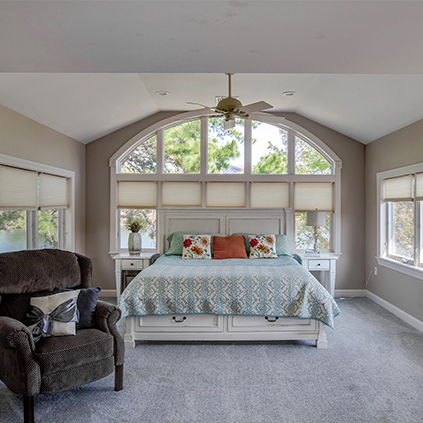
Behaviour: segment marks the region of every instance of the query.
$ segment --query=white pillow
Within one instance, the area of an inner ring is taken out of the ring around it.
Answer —
[[[54,311],[57,307],[68,300],[73,299],[75,304],[73,317],[70,321],[66,323],[53,320],[54,331],[53,336],[76,335],[76,323],[79,319],[79,314],[76,303],[80,290],[74,290],[43,297],[35,297],[31,298],[30,303],[31,306],[35,306],[42,310],[45,315],[47,315]],[[27,327],[32,331],[36,324]]]
[[[276,239],[274,234],[267,235],[248,235],[249,239],[250,248],[250,252],[249,259],[268,258],[277,258],[276,249]]]

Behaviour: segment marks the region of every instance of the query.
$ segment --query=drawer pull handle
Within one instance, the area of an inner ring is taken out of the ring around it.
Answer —
[[[173,316],[172,319],[175,323],[180,323],[186,320],[186,316],[184,316],[179,320],[177,320],[176,316]]]
[[[318,263],[316,265],[317,267],[321,265],[322,264]]]
[[[278,317],[271,317],[265,316],[265,318],[269,323],[273,323],[277,321],[280,318]]]

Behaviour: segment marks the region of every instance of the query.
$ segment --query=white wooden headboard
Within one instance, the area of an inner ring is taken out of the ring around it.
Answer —
[[[287,228],[291,219],[287,219],[285,209],[277,212],[273,211],[267,211],[235,210],[231,211],[223,210],[213,210],[209,209],[203,210],[193,210],[167,209],[158,211],[158,246],[159,250],[162,254],[168,250],[169,244],[166,239],[169,234],[178,231],[186,231],[186,233],[200,232],[207,233],[219,233],[229,235],[240,232],[242,233],[273,234],[289,234],[294,233]],[[290,238],[291,248],[293,248],[293,240]]]

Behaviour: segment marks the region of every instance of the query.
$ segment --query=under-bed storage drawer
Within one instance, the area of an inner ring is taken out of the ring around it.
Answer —
[[[137,318],[136,331],[147,332],[223,332],[223,317],[209,314],[184,314],[176,314],[174,315],[152,316],[146,316]]]
[[[277,332],[290,331],[300,332],[315,331],[317,327],[317,322],[311,319],[289,318],[282,318],[258,316],[230,316],[228,322],[228,332],[241,332],[245,331],[252,332],[256,331],[265,332]]]

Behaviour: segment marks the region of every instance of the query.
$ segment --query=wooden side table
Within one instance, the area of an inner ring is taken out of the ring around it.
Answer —
[[[335,292],[336,274],[336,263],[340,256],[340,254],[330,253],[323,253],[319,255],[307,255],[307,253],[298,253],[302,260],[302,265],[307,268],[311,272],[321,272],[322,277],[322,283],[330,294],[334,297]]]
[[[110,257],[115,261],[115,271],[116,293],[117,300],[119,300],[122,290],[122,286],[125,287],[122,283],[122,278],[126,278],[127,271],[136,271],[140,272],[143,269],[149,266],[150,258],[156,253],[142,253],[138,255],[130,255],[127,253],[122,253]]]

